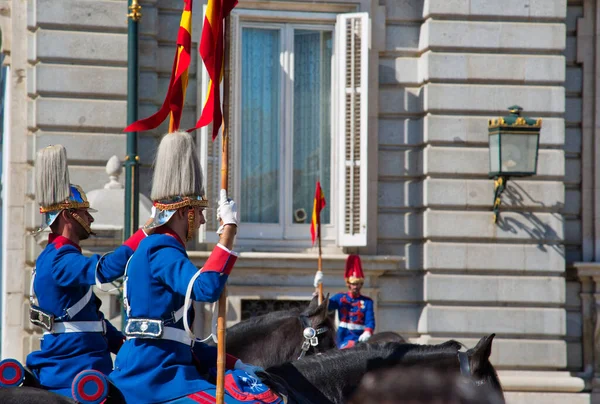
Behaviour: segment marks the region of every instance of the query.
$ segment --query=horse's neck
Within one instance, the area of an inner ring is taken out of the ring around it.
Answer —
[[[338,352],[332,355],[324,355],[308,358],[298,362],[294,362],[275,369],[274,373],[286,380],[290,387],[306,396],[311,394],[324,395],[333,403],[338,403],[342,393],[352,386],[356,386],[367,370],[367,364],[370,359],[381,357],[382,351],[373,347],[366,351],[355,349],[349,350],[342,353]],[[319,402],[324,402],[322,398]]]

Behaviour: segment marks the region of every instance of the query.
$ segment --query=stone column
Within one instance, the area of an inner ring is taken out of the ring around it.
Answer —
[[[581,292],[582,332],[583,363],[584,376],[590,384],[593,394],[600,395],[600,263],[579,263],[575,265],[578,277],[582,286]]]

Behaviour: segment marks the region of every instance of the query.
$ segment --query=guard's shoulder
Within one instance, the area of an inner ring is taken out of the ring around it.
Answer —
[[[364,295],[362,295],[361,294],[360,299],[367,301],[371,301],[373,300],[369,297]]]
[[[49,245],[49,250],[55,250],[53,251],[63,250],[68,251],[66,250],[71,250],[73,251],[81,254],[81,249],[72,242],[65,238],[61,238],[56,240]]]
[[[168,250],[174,252],[174,250],[180,251],[185,255],[185,248],[178,240],[171,236],[166,234],[152,234],[144,239],[140,244],[137,251],[145,249],[151,252],[155,252],[159,250]]]

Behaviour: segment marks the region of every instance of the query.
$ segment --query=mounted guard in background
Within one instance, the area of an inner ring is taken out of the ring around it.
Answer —
[[[346,262],[345,272],[344,277],[348,288],[348,292],[336,294],[330,298],[329,305],[330,310],[338,310],[338,315],[339,321],[337,335],[337,344],[340,349],[353,347],[358,342],[367,342],[373,334],[375,327],[375,319],[372,299],[359,293],[364,285],[364,274],[362,268],[360,257],[357,255],[349,255]],[[322,272],[317,272],[314,283],[316,288],[322,281]]]
[[[117,353],[124,341],[124,336],[106,320],[100,309],[101,302],[93,293],[92,286],[110,282],[122,276],[127,262],[145,235],[141,229],[112,253],[87,257],[83,255],[79,243],[93,234],[90,225],[94,220],[91,213],[95,212],[90,205],[82,188],[77,185],[70,184],[65,147],[55,144],[38,151],[36,161],[36,198],[45,222],[38,232],[49,226],[50,233],[47,245],[38,258],[32,275],[30,291],[30,321],[44,330],[40,349],[28,355],[26,364],[37,378],[42,388],[70,397],[73,379],[81,371],[91,369],[107,374],[112,371],[113,365],[110,353]]]

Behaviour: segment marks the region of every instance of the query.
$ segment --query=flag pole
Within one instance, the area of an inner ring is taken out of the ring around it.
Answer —
[[[139,164],[137,131],[127,132],[127,147],[125,161],[125,199],[123,237],[124,241],[131,236],[138,228],[139,212],[139,196],[138,192],[139,186]],[[138,0],[128,0],[128,8],[130,12],[127,14],[128,22],[128,52],[127,75],[127,124],[133,124],[138,118],[138,25],[141,18],[141,6],[138,4]],[[121,315],[121,329],[124,330],[126,314],[122,304]],[[121,299],[123,298],[121,290]]]
[[[223,98],[223,121],[222,144],[221,167],[221,189],[228,190],[229,145],[229,141],[230,81],[230,34],[229,30],[230,24],[230,17],[226,16],[224,23],[224,72],[223,83],[224,87]],[[227,298],[227,290],[225,286],[218,302],[217,339],[218,348],[217,355],[217,373],[216,396],[216,404],[224,404],[224,386],[226,355],[226,320]],[[218,91],[216,87],[214,91]]]
[[[317,228],[318,234],[318,271],[321,272],[322,270],[322,258],[321,237],[321,230],[320,215],[320,211],[318,214],[318,224]],[[318,286],[318,301],[319,305],[322,303],[323,299],[323,283],[321,282]]]

